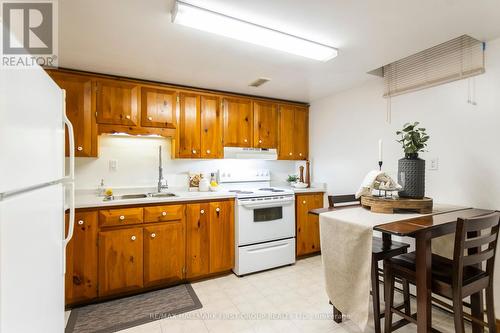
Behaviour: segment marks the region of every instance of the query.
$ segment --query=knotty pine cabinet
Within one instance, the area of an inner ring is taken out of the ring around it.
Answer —
[[[253,111],[252,102],[250,99],[230,98],[227,97],[223,98],[224,120],[224,127],[223,138],[225,147],[253,147]]]
[[[141,87],[141,125],[146,127],[167,128],[176,129],[176,118],[177,96],[177,92],[173,90],[161,89],[149,87]]]
[[[186,253],[187,267],[186,278],[192,278],[199,277],[204,275],[227,271],[234,267],[234,201],[216,201],[211,203],[193,204],[187,204],[187,249]]]
[[[308,108],[304,107],[287,105],[281,105],[279,112],[279,150],[278,148],[279,159],[288,160],[303,160],[307,159],[308,155]]]
[[[99,233],[99,259],[98,263],[99,279],[99,296],[106,296],[138,289],[143,287],[143,228],[139,227],[122,229],[101,231]]]
[[[180,93],[178,118],[179,120],[174,153],[177,158],[223,158],[222,143],[222,116],[220,110],[220,99],[216,96],[187,93]]]
[[[323,208],[323,193],[305,193],[296,195],[296,255],[301,256],[316,253],[320,251],[319,217],[315,215],[308,214],[311,209]]]
[[[65,287],[65,297],[68,304],[88,301],[96,298],[98,294],[97,289],[98,281],[97,272],[98,252],[97,241],[98,227],[97,212],[79,212],[75,214],[75,225],[73,237],[68,244],[66,248],[66,264]],[[66,220],[68,221],[68,214],[66,214]]]
[[[253,101],[253,108],[254,129],[253,144],[255,148],[277,148],[278,142],[278,108],[275,103],[271,103],[259,101]]]
[[[135,126],[139,125],[140,95],[140,87],[138,84],[116,80],[106,79],[98,79],[96,82],[96,102],[97,122],[101,124],[126,125],[131,126]]]
[[[61,89],[64,89],[66,93],[66,113],[73,126],[74,132],[75,156],[80,157],[98,157],[97,126],[95,114],[95,96],[93,93],[93,83],[91,77],[74,74],[63,73],[55,71],[49,71],[48,73]],[[68,134],[66,130],[66,156],[69,156],[68,143],[69,145]]]

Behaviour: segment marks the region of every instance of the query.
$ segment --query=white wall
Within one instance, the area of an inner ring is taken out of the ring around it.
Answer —
[[[285,180],[288,174],[296,173],[295,163],[291,161],[256,161],[234,160],[203,160],[171,159],[171,140],[162,138],[115,136],[108,136],[104,135],[99,137],[99,158],[76,158],[76,189],[96,189],[101,179],[105,180],[106,186],[115,188],[126,187],[155,187],[158,179],[158,146],[162,145],[164,175],[171,187],[188,187],[188,171],[215,172],[219,169],[236,168],[248,168],[269,169],[273,180],[279,181]],[[117,160],[117,171],[111,171],[109,167],[109,160]]]
[[[392,123],[388,124],[385,120],[387,101],[381,97],[383,93],[383,79],[372,78],[363,85],[311,103],[310,126],[310,152],[313,162],[312,166],[316,182],[326,182],[330,193],[342,194],[355,192],[366,172],[377,167],[378,139],[384,139],[384,169],[394,174],[397,170],[397,160],[404,155],[396,139],[395,131],[407,122],[420,121],[430,135],[429,152],[421,155],[424,159],[439,158],[439,170],[426,172],[426,194],[437,201],[485,208],[500,209],[500,39],[487,43],[486,56],[486,73],[476,78],[477,107],[467,103],[468,80],[460,81],[392,98]],[[500,319],[500,261],[497,259],[496,288],[496,315]]]

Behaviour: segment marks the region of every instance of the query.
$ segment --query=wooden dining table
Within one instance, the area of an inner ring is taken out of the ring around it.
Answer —
[[[432,331],[432,319],[431,312],[432,308],[431,277],[432,258],[431,239],[454,233],[456,229],[457,218],[469,218],[488,214],[493,212],[492,210],[469,208],[457,208],[456,210],[428,215],[377,225],[373,227],[373,230],[381,232],[384,243],[390,244],[392,236],[410,237],[415,239],[417,281],[416,285],[417,295],[417,333],[426,333]],[[348,209],[355,206],[346,206],[348,207],[330,208],[325,208],[312,210],[308,213],[316,215],[340,209]],[[471,297],[471,309],[474,314],[480,311],[482,299]],[[483,332],[483,327],[473,321],[473,333]]]

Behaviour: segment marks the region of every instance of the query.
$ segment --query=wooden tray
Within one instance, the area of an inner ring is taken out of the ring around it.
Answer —
[[[425,197],[422,199],[392,198],[377,197],[371,196],[361,196],[361,205],[366,208],[370,208],[372,212],[379,213],[384,213],[393,214],[395,210],[406,210],[417,211],[418,213],[425,214],[432,213],[433,205],[433,199]]]

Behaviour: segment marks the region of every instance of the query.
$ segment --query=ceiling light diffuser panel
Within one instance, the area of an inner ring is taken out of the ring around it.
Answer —
[[[277,50],[325,62],[337,56],[338,52],[336,48],[318,43],[265,27],[216,12],[179,1],[177,1],[172,12],[172,22],[178,24],[204,31],[247,42]]]

